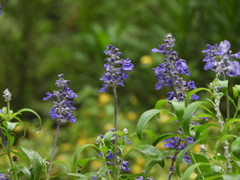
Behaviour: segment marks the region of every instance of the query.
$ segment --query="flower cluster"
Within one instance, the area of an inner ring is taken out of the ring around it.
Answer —
[[[172,35],[173,34],[167,34],[164,39],[164,44],[160,44],[158,48],[151,49],[153,53],[160,53],[165,57],[164,59],[164,63],[162,63],[157,67],[152,69],[155,71],[155,74],[158,81],[155,86],[155,90],[159,90],[165,86],[171,86],[173,87],[173,91],[168,93],[168,99],[171,100],[176,97],[179,101],[183,101],[185,98],[185,92],[189,90],[190,89],[196,89],[196,87],[194,81],[187,82],[181,77],[179,76],[185,75],[189,76],[190,74],[188,70],[188,67],[186,63],[186,60],[180,59],[177,52],[173,50],[175,39]],[[200,97],[195,94],[192,97],[193,100],[196,100]]]
[[[0,3],[0,16],[2,13],[2,7]]]
[[[5,89],[3,92],[3,97],[6,102],[12,101],[11,100],[12,94],[11,93],[8,89]]]
[[[229,42],[230,41],[224,40],[218,45],[217,44],[213,45],[207,44],[208,49],[202,51],[205,55],[205,59],[204,57],[203,62],[207,62],[206,63],[204,67],[204,70],[212,70],[216,72],[218,77],[221,74],[225,74],[225,72],[228,76],[232,77],[240,75],[240,65],[238,61],[232,61],[229,59],[240,59],[240,52],[233,54],[232,55],[232,51],[230,49],[231,46]]]
[[[127,135],[128,131],[125,127],[122,131],[117,131],[122,135],[118,135],[118,147],[116,155],[117,157],[117,169],[122,170],[126,172],[128,172],[130,171],[129,162],[122,159],[123,152],[124,146],[125,144],[129,144],[130,142]],[[105,148],[106,148],[106,146],[104,140],[104,136],[105,135],[101,134],[96,138],[96,143],[99,147],[101,149],[105,149],[105,151],[106,152],[99,152],[98,155],[106,160],[106,165],[110,167],[114,166],[114,162],[113,161],[115,156],[115,152],[112,151],[115,151],[111,148],[107,150]],[[111,141],[111,146],[114,147],[115,143],[115,134],[114,135],[113,133]],[[109,130],[107,131],[109,132],[116,132],[114,128]],[[93,180],[97,178],[97,176],[93,176],[92,179]],[[111,167],[110,169],[109,172],[112,173]],[[104,148],[102,148],[103,146]]]
[[[124,86],[124,84],[123,80],[128,78],[128,74],[123,71],[132,71],[134,65],[132,64],[130,59],[122,59],[119,57],[123,54],[120,52],[119,53],[119,49],[111,45],[108,45],[106,50],[103,52],[109,57],[105,59],[106,63],[105,65],[104,63],[104,67],[106,71],[106,73],[99,79],[104,82],[103,86],[102,87],[99,91],[100,92],[104,92],[108,91],[108,87],[111,86]]]
[[[189,137],[188,136],[187,141],[185,139],[178,136],[174,136],[174,137],[166,139],[164,142],[165,142],[164,146],[167,148],[173,148],[175,150],[180,151],[184,149],[185,147],[186,149],[187,144],[192,144],[194,141],[193,137]],[[191,164],[191,162],[190,157],[186,154],[184,155],[184,159],[187,163]]]
[[[4,174],[0,174],[0,180],[9,180],[11,179]]]
[[[72,106],[73,102],[69,99],[73,99],[77,97],[77,94],[72,91],[68,86],[68,84],[71,82],[68,80],[64,80],[64,75],[62,74],[58,75],[58,76],[60,79],[56,81],[56,83],[55,85],[60,89],[57,91],[53,91],[53,93],[46,93],[46,97],[42,99],[46,101],[52,98],[56,100],[53,102],[53,106],[50,112],[49,111],[50,116],[54,119],[56,119],[61,122],[65,122],[65,120],[67,120],[72,123],[76,122],[76,119],[71,111],[76,108]]]

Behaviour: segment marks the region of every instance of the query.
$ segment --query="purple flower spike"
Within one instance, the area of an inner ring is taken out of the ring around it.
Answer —
[[[53,119],[56,119],[61,122],[65,122],[65,120],[66,120],[72,123],[76,122],[76,119],[73,113],[71,112],[76,108],[72,106],[73,102],[70,100],[77,97],[77,94],[72,91],[68,86],[68,84],[71,82],[68,80],[64,80],[64,76],[65,75],[61,74],[57,77],[59,77],[59,80],[57,80],[55,85],[60,89],[57,91],[53,91],[53,93],[46,93],[46,97],[43,98],[44,101],[46,101],[52,98],[56,100],[53,102],[53,106],[49,114]]]
[[[119,53],[119,49],[111,45],[108,45],[106,50],[103,52],[109,57],[105,59],[106,63],[105,65],[104,63],[104,67],[106,71],[106,73],[99,79],[104,82],[103,86],[102,87],[99,91],[100,92],[104,92],[108,91],[108,87],[111,86],[124,86],[124,84],[123,80],[128,78],[128,74],[124,72],[124,71],[128,72],[133,70],[134,65],[132,64],[130,59],[122,59],[119,57],[123,54],[120,52]]]
[[[182,75],[186,75],[189,76],[190,74],[188,70],[188,67],[186,63],[186,60],[180,59],[177,52],[173,50],[175,39],[171,34],[167,34],[164,39],[165,44],[161,44],[158,48],[151,49],[153,53],[161,53],[164,57],[164,63],[159,64],[159,66],[155,68],[153,68],[156,77],[158,81],[155,86],[155,89],[158,90],[162,89],[165,86],[172,86],[174,89],[174,91],[168,93],[168,100],[171,100],[175,98],[179,101],[183,101],[185,98],[185,93],[190,89],[196,89],[196,87],[193,81],[187,82],[183,80]],[[194,95],[193,100],[195,100],[199,98],[197,95]]]
[[[232,52],[230,49],[231,46],[229,42],[230,41],[224,40],[218,45],[217,44],[213,46],[208,44],[207,47],[209,48],[206,50],[201,51],[205,54],[205,59],[204,57],[203,62],[207,62],[206,63],[204,67],[204,70],[212,70],[216,72],[218,77],[221,74],[225,74],[231,77],[234,77],[240,75],[240,65],[238,61],[232,61],[229,59],[239,59],[240,57],[240,52],[236,53],[237,54],[232,54]]]

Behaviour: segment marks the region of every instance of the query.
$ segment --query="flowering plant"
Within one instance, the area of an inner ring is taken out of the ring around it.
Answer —
[[[214,45],[207,45],[208,49],[203,50],[205,66],[203,70],[212,70],[217,75],[207,88],[197,88],[193,80],[185,80],[191,75],[186,60],[181,59],[174,49],[175,39],[172,34],[167,34],[164,39],[164,43],[151,51],[155,53],[159,53],[164,57],[162,62],[158,67],[153,68],[157,81],[155,89],[160,90],[166,86],[171,89],[166,99],[158,100],[154,108],[143,113],[140,117],[135,132],[130,133],[128,128],[119,129],[118,110],[118,104],[117,87],[124,86],[124,82],[128,77],[127,72],[133,71],[134,66],[130,59],[121,59],[122,54],[116,46],[108,45],[104,53],[108,56],[105,61],[104,67],[106,71],[100,79],[103,83],[100,93],[113,89],[114,107],[114,116],[113,121],[114,127],[105,133],[99,132],[94,144],[85,144],[76,150],[70,163],[53,159],[57,148],[57,142],[61,125],[68,122],[73,123],[78,123],[74,113],[73,99],[77,98],[77,94],[69,87],[70,81],[65,79],[63,74],[59,74],[55,84],[58,89],[47,93],[43,100],[47,101],[53,98],[53,104],[49,113],[50,117],[56,121],[56,132],[50,157],[42,158],[39,153],[29,148],[24,147],[15,142],[17,135],[14,131],[18,126],[23,126],[25,135],[27,123],[19,117],[23,112],[29,112],[35,115],[41,124],[41,117],[31,109],[25,108],[14,113],[10,107],[12,95],[7,88],[3,93],[3,97],[7,105],[0,110],[0,158],[7,156],[10,166],[6,169],[0,167],[0,179],[6,180],[11,179],[17,180],[22,178],[30,180],[47,179],[65,177],[73,179],[94,180],[116,180],[120,179],[133,180],[152,180],[156,178],[151,173],[152,167],[165,168],[169,171],[168,178],[170,180],[175,176],[179,176],[182,180],[188,180],[191,174],[195,173],[195,179],[240,179],[240,140],[238,131],[240,127],[239,113],[240,109],[240,84],[233,85],[231,92],[227,77],[235,77],[240,75],[240,63],[236,60],[240,58],[240,52],[232,54],[230,43],[226,40]],[[148,160],[144,172],[133,174],[131,167],[132,163],[129,154],[136,151],[145,155]],[[163,122],[164,115],[168,117],[167,121],[161,123],[161,132],[147,128],[151,120],[157,117]],[[101,165],[97,171],[84,171],[90,161],[98,161]],[[67,171],[58,174],[51,172],[57,163],[67,167]],[[91,148],[94,156],[90,157],[81,156],[87,148]],[[139,145],[133,143],[136,136],[141,140]],[[165,130],[167,126],[176,127],[170,131]],[[164,149],[159,147],[160,143],[164,144]]]

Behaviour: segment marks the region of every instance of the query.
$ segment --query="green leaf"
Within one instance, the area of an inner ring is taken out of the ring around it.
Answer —
[[[155,147],[151,145],[142,145],[138,146],[132,149],[134,150],[134,149],[139,151],[149,158],[150,159],[158,162],[158,164],[159,162],[162,167],[163,165],[163,156],[161,151]]]
[[[192,165],[187,168],[184,173],[182,177],[180,178],[183,180],[189,180],[190,175],[193,173],[196,168],[199,168],[199,166],[205,166],[210,164],[207,163],[196,163]]]
[[[77,173],[67,173],[66,175],[75,177],[80,178],[82,179],[80,180],[89,180],[87,176]]]
[[[235,99],[240,96],[240,85],[235,85],[233,88],[233,94]]]
[[[177,116],[178,121],[181,123],[182,123],[183,116],[185,108],[184,103],[185,102],[181,102],[175,101],[174,100],[172,101],[171,102]]]
[[[168,100],[161,100],[157,101],[157,102],[155,106],[155,109],[161,109],[164,104],[170,101]]]
[[[219,125],[215,124],[205,124],[201,125],[195,126],[196,132],[195,139],[198,139],[201,133],[207,130],[208,130],[208,128],[215,126],[215,127],[219,127]]]
[[[138,138],[141,139],[142,139],[142,132],[147,123],[156,115],[160,113],[162,111],[157,109],[152,109],[150,110],[149,110],[145,112],[141,115],[139,120],[137,126],[136,130]]]
[[[20,172],[20,174],[22,174],[28,179],[26,180],[31,180],[31,173],[28,168],[24,167],[20,167],[22,168],[19,168]]]
[[[81,167],[83,169],[89,161],[97,159],[95,158],[97,157],[94,157],[90,158],[86,158],[78,160],[78,161],[77,165],[78,163]]]
[[[17,115],[18,115],[24,112],[28,112],[32,113],[38,118],[39,122],[39,128],[36,130],[34,131],[39,131],[41,128],[42,121],[40,115],[39,117],[38,113],[31,109],[27,108],[24,108],[22,109],[17,112],[13,114],[12,118],[13,118],[17,119]]]
[[[78,167],[78,162],[79,162],[78,158],[80,153],[84,150],[89,147],[92,147],[98,149],[95,145],[91,144],[86,144],[82,146],[74,153],[73,160],[73,167],[72,171],[75,172]]]
[[[11,122],[7,121],[4,121],[3,124],[9,131],[11,131],[16,127],[20,125],[20,123]]]
[[[141,134],[146,134],[148,138],[151,142],[153,142],[155,138],[155,133],[151,130],[143,130],[143,133]]]
[[[221,143],[222,143],[229,138],[237,138],[238,136],[230,134],[224,134],[216,143],[214,147],[213,152],[216,154]]]
[[[191,120],[193,116],[193,115],[197,109],[203,102],[204,101],[197,101],[192,103],[186,108],[185,112],[184,110],[183,118],[183,122],[182,122],[184,133],[185,131],[186,135],[190,136],[190,133],[189,128]]]
[[[104,136],[104,142],[107,148],[108,146],[109,150],[112,146],[112,144],[111,140],[113,139],[115,132],[107,132]]]
[[[239,160],[240,158],[240,137],[239,137],[234,141],[232,142],[231,147],[231,151]]]
[[[147,166],[143,175],[143,176],[145,180],[148,176],[152,168],[157,164],[159,164],[159,162],[154,160],[150,162]],[[162,167],[163,167],[163,166],[162,165]]]
[[[223,128],[222,134],[226,134],[229,129],[229,126],[234,123],[236,122],[240,122],[240,119],[238,118],[230,118],[232,119],[227,119],[225,125],[224,126],[224,130]]]
[[[42,170],[43,172],[44,162],[42,158],[39,154],[39,153],[31,149],[20,146],[20,148],[25,154],[29,161],[31,167],[30,168],[31,176],[31,180],[39,180],[41,176]]]
[[[200,170],[199,173],[203,173],[205,174],[209,172],[212,172],[209,162],[209,161],[205,155],[197,154],[193,154],[193,153],[191,154],[194,159],[195,162],[193,163],[206,163],[209,165],[202,166],[198,168]]]

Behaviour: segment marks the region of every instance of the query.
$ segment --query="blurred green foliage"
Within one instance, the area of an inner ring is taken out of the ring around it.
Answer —
[[[104,131],[104,127],[111,123],[113,116],[112,97],[108,94],[105,98],[110,98],[103,104],[98,92],[102,82],[98,81],[104,72],[103,65],[105,56],[103,51],[109,43],[117,47],[123,52],[123,58],[129,57],[135,65],[134,71],[130,73],[130,77],[125,84],[124,88],[118,88],[119,106],[121,110],[120,118],[122,119],[119,126],[127,126],[132,133],[135,128],[137,119],[142,112],[153,107],[157,99],[165,99],[167,88],[158,92],[153,88],[156,82],[152,68],[157,66],[162,60],[161,55],[152,53],[151,49],[158,46],[166,33],[172,33],[176,40],[176,49],[179,53],[179,57],[187,60],[191,75],[190,79],[195,80],[198,87],[204,86],[213,79],[213,73],[203,71],[202,55],[201,51],[205,48],[205,44],[215,44],[225,39],[230,41],[234,53],[240,50],[240,42],[238,37],[240,33],[240,1],[236,0],[133,0],[108,1],[90,0],[63,0],[59,1],[53,0],[1,0],[3,14],[0,17],[0,91],[9,88],[13,95],[12,108],[16,110],[22,107],[29,107],[39,112],[43,119],[49,119],[47,114],[51,106],[49,102],[41,102],[47,91],[52,91],[57,75],[61,73],[65,74],[65,78],[72,80],[71,87],[79,96],[76,101],[77,107],[76,114],[79,121],[74,125],[68,125],[71,129],[72,139],[68,138],[69,133],[63,131],[62,141],[74,144],[80,136],[94,136]],[[149,59],[145,64],[144,57]],[[1,100],[0,106],[4,105]]]

